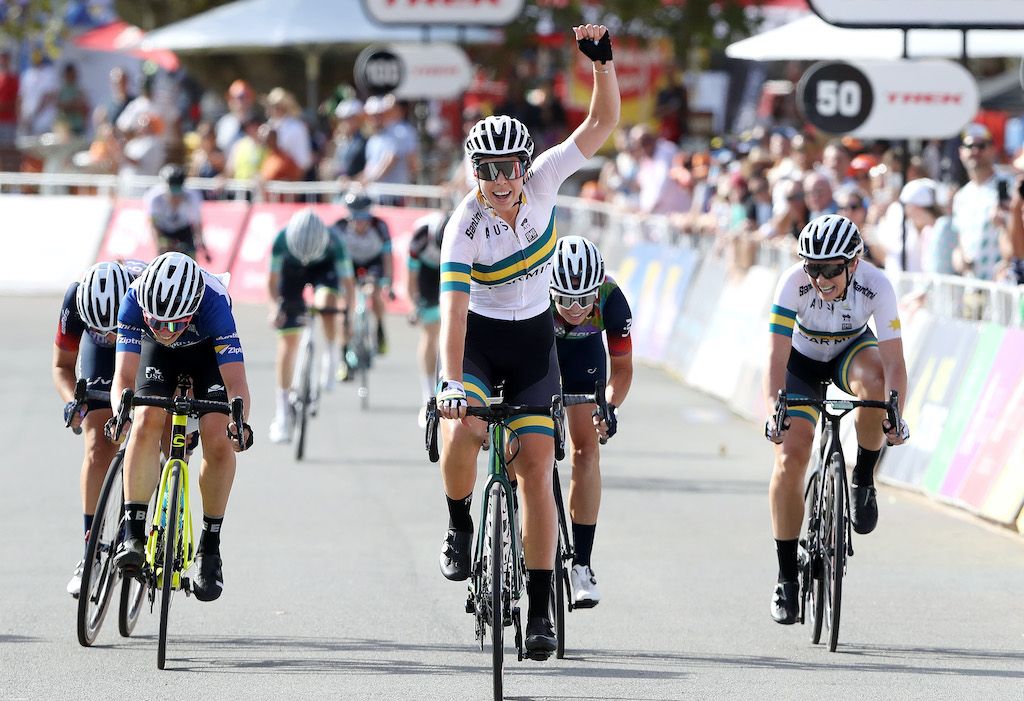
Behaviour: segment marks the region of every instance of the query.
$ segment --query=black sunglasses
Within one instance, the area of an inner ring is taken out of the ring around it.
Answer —
[[[487,181],[493,181],[497,179],[499,175],[504,175],[506,179],[510,180],[520,178],[525,174],[525,164],[520,160],[515,160],[483,162],[476,165],[476,174],[479,179]]]
[[[859,209],[863,207],[863,202],[850,202],[845,204],[841,204],[836,207],[840,210],[852,210]]]
[[[982,150],[986,149],[989,145],[989,143],[985,141],[976,141],[968,143],[962,143],[961,146],[966,149],[973,150]]]
[[[805,263],[803,267],[804,271],[812,280],[821,277],[828,279],[834,278],[846,271],[848,263]]]

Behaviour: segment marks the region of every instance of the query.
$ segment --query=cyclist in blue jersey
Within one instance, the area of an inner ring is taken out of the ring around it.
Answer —
[[[409,246],[407,292],[414,305],[411,321],[421,327],[421,333],[417,353],[420,375],[422,405],[418,421],[422,429],[426,426],[425,404],[433,396],[437,377],[438,343],[440,328],[440,254],[444,227],[450,216],[451,212],[434,212],[414,222],[414,232]]]
[[[132,388],[142,395],[170,397],[175,393],[179,375],[190,375],[195,399],[227,402],[229,397],[242,396],[246,417],[250,406],[243,355],[227,290],[219,278],[201,269],[195,261],[181,252],[160,255],[130,287],[119,312],[112,402],[118,403],[122,389]],[[200,601],[211,601],[222,595],[223,579],[220,546],[221,529],[235,470],[235,452],[252,446],[252,430],[245,421],[241,427],[230,425],[228,416],[217,413],[203,415],[198,424],[204,454],[199,479],[203,508],[203,527],[196,558],[197,573],[193,581],[193,592]],[[165,430],[165,410],[157,407],[136,407],[124,460],[124,490],[127,533],[115,556],[115,564],[127,575],[136,575],[144,563],[148,503],[159,481],[159,455],[161,438]],[[241,447],[228,437],[228,431],[240,431],[243,438]]]
[[[504,383],[504,399],[512,404],[545,405],[561,391],[548,286],[556,237],[555,200],[561,184],[588,161],[606,141],[619,121],[620,100],[609,35],[604,25],[583,25],[573,29],[580,50],[593,61],[594,88],[588,115],[570,137],[533,160],[534,143],[523,123],[508,116],[487,117],[472,128],[464,145],[473,166],[478,186],[459,204],[445,228],[441,259],[441,380],[437,397],[443,436],[441,472],[449,510],[449,525],[440,557],[441,573],[450,580],[465,580],[470,574],[473,525],[470,504],[476,476],[476,461],[486,430],[482,420],[465,418],[468,403],[483,407],[498,382]],[[508,423],[519,435],[519,453],[512,466],[518,478],[524,510],[523,540],[528,578],[529,611],[524,643],[529,657],[542,660],[558,647],[548,612],[556,545],[556,515],[552,497],[553,425],[550,416],[518,416]]]
[[[596,404],[570,406],[566,409],[572,473],[569,494],[569,508],[572,525],[574,558],[570,576],[571,592],[576,609],[597,606],[601,598],[591,560],[601,495],[599,438],[609,438],[617,432],[617,409],[625,399],[632,382],[631,310],[622,291],[611,277],[606,275],[602,256],[595,244],[580,236],[566,236],[556,244],[550,288],[552,300],[551,306],[563,393],[594,393],[596,380],[607,382],[605,394],[609,415],[603,420],[599,419]],[[610,377],[602,333],[606,336],[611,369]]]
[[[111,262],[97,263],[86,270],[81,279],[69,284],[61,307],[54,347],[52,374],[55,386],[64,403],[64,419],[71,429],[83,431],[85,452],[80,475],[81,496],[86,540],[92,525],[94,510],[106,471],[117,449],[103,434],[104,423],[112,416],[109,402],[89,401],[78,407],[74,398],[77,378],[85,379],[89,390],[110,391],[113,372],[118,310],[130,284],[145,268],[144,262],[132,260],[125,263]],[[79,595],[84,562],[79,561],[66,589],[75,598]]]

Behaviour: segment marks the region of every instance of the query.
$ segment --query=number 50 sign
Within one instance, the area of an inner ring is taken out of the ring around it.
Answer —
[[[834,134],[848,134],[862,138],[943,138],[955,135],[972,119],[979,106],[977,86],[972,76],[958,64],[941,60],[897,61],[824,62],[813,65],[804,75],[798,87],[798,104],[807,120],[823,132]]]

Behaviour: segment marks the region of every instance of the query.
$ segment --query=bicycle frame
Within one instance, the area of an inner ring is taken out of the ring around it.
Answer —
[[[180,575],[192,566],[194,560],[193,531],[189,494],[190,488],[188,465],[185,459],[186,454],[187,436],[186,429],[188,416],[184,413],[173,413],[172,420],[170,455],[163,468],[158,493],[158,507],[154,510],[150,532],[146,547],[147,563],[156,578],[157,584],[166,573],[158,572],[160,560],[160,544],[170,516],[177,518],[182,540],[180,547],[182,561],[173,574],[172,586],[176,589],[181,589]],[[170,482],[175,470],[180,472],[181,489],[179,514],[173,515],[166,514],[170,498],[168,491]]]

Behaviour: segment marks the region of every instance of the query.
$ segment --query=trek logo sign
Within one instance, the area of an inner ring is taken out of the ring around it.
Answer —
[[[506,25],[518,17],[523,8],[524,0],[363,0],[368,15],[380,24],[407,24],[420,25],[441,24],[464,25]]]
[[[946,138],[954,136],[972,119],[980,105],[977,84],[969,72],[957,63],[943,60],[877,60],[850,62],[820,62],[807,69],[798,86],[798,105],[809,122],[828,134],[847,134],[860,138],[894,139],[901,138]]]
[[[856,28],[875,27],[910,28],[1024,28],[1024,7],[1020,0],[903,0],[809,0],[810,8],[825,21],[836,26]]]

